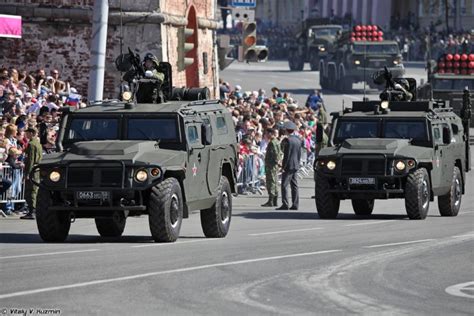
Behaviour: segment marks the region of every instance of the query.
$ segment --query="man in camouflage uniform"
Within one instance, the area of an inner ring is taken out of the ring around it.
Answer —
[[[38,190],[38,186],[34,185],[32,179],[36,182],[40,182],[40,176],[38,171],[33,174],[31,172],[34,166],[39,163],[42,158],[42,147],[37,136],[39,134],[35,128],[28,128],[26,131],[26,136],[29,141],[28,146],[26,150],[26,156],[24,173],[25,175],[25,198],[28,205],[28,213],[20,218],[23,219],[35,219],[36,207],[36,201]]]
[[[157,58],[157,57],[150,53],[147,53],[144,58],[143,66],[145,73],[145,77],[152,79],[159,79],[162,83],[164,79],[164,75],[163,73],[158,71],[157,68],[159,66],[159,62]],[[151,77],[147,76],[147,71],[151,71],[152,75]]]
[[[278,136],[278,130],[270,128],[266,130],[269,140],[266,151],[265,158],[266,187],[269,195],[269,199],[266,203],[261,206],[268,207],[277,206],[278,200],[278,173],[279,167],[281,163],[282,153],[281,149],[280,144],[277,138]]]

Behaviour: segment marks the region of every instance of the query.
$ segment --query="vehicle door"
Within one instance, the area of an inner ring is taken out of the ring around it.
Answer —
[[[229,156],[229,153],[227,153],[229,146],[225,146],[228,144],[228,124],[226,123],[224,115],[221,113],[217,113],[215,117],[210,121],[216,123],[212,125],[213,132],[213,136],[212,143],[209,147],[210,149],[209,164],[207,176],[207,181],[209,193],[214,196],[217,190],[222,172],[222,162],[224,158]]]
[[[443,175],[442,178],[442,183],[445,188],[450,188],[452,181],[452,177],[454,170],[454,164],[455,160],[454,156],[456,144],[455,138],[454,140],[450,124],[446,123],[442,123],[442,132],[444,147],[442,159],[442,171]]]
[[[188,162],[187,162],[185,186],[186,190],[187,201],[190,202],[198,200],[205,195],[207,198],[207,187],[205,182],[207,170],[207,160],[205,156],[203,158],[203,153],[204,145],[202,144],[201,131],[202,122],[194,122],[185,124],[188,150]]]
[[[432,159],[432,163],[433,167],[431,173],[432,188],[435,193],[442,185],[441,181],[442,173],[442,159],[445,149],[443,142],[442,135],[442,128],[441,124],[432,124],[432,131],[434,146],[434,153]]]

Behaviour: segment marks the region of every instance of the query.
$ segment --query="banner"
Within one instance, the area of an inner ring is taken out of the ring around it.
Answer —
[[[22,20],[21,16],[9,15],[4,15],[0,14],[0,37],[17,38],[21,38],[22,34]]]

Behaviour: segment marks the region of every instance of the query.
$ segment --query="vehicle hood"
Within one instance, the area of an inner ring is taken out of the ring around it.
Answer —
[[[359,139],[347,139],[340,145],[321,149],[320,156],[333,156],[353,154],[368,154],[372,155],[377,154],[381,154],[394,157],[405,157],[409,158],[422,159],[426,157],[430,157],[431,148],[412,145],[409,140],[405,139],[357,138]]]
[[[54,163],[65,163],[69,161],[99,162],[105,160],[118,160],[123,161],[127,164],[135,164],[135,163],[156,165],[157,164],[164,167],[169,166],[184,166],[186,156],[186,152],[177,150],[172,150],[159,148],[159,144],[155,141],[89,141],[85,142],[78,142],[74,144],[65,152],[46,155],[41,164]]]

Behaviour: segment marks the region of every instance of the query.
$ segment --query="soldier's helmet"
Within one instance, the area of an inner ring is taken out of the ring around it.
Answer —
[[[143,62],[148,61],[146,60],[151,60],[155,65],[155,67],[158,67],[159,63],[159,61],[157,57],[153,54],[151,53],[147,53],[144,58]]]

